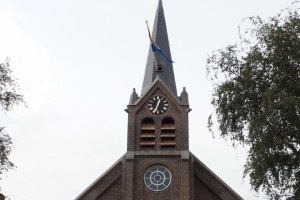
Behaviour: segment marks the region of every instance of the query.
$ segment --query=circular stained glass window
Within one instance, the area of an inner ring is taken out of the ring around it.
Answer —
[[[160,165],[154,165],[156,166],[152,166],[145,171],[144,178],[144,182],[145,184],[150,190],[155,191],[160,191],[164,190],[169,187],[172,178],[171,175],[170,171],[165,167]]]

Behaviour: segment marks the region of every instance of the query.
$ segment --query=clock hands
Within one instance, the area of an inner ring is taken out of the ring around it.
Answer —
[[[160,115],[164,113],[168,110],[169,104],[167,99],[161,96],[157,95],[158,96],[153,96],[148,102],[148,110],[152,113],[158,115]]]
[[[161,101],[161,99],[159,99],[157,104],[155,108],[152,112],[155,113],[157,110]]]

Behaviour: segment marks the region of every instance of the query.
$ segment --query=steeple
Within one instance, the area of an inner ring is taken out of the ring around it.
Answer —
[[[195,156],[189,150],[189,111],[191,111],[189,104],[188,94],[185,87],[179,97],[177,93],[168,38],[166,25],[162,3],[162,0],[159,0],[158,8],[155,19],[152,37],[149,30],[149,37],[151,42],[141,96],[139,97],[134,88],[129,101],[125,110],[128,114],[127,139],[127,152],[108,170],[95,181],[82,193],[74,200],[105,200],[109,199],[128,200],[136,199],[141,200],[165,199],[180,200],[206,199],[231,200],[244,200],[239,196]],[[118,120],[115,125],[119,125]],[[104,137],[108,133],[103,133]]]
[[[159,78],[172,92],[177,97],[177,92],[176,85],[173,68],[173,64],[167,60],[158,53],[153,52],[150,45],[149,52],[146,67],[143,84],[142,90],[142,94],[144,94],[154,81],[155,79]],[[156,43],[168,58],[172,60],[171,55],[168,37],[166,24],[163,7],[162,0],[159,1],[153,28],[152,37]]]

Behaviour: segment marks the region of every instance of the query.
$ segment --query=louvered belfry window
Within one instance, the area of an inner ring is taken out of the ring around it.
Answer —
[[[149,118],[144,118],[141,125],[141,148],[154,148],[155,146],[155,123],[153,119]]]
[[[176,136],[175,132],[176,128],[175,129],[175,124],[174,120],[170,117],[169,117],[162,119],[161,130],[161,148],[175,148],[176,142]]]

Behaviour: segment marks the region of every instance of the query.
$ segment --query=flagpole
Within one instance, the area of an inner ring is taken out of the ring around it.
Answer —
[[[159,47],[153,39],[150,33],[149,24],[148,26],[148,21],[145,21],[147,26],[148,33],[151,45],[152,51],[155,52],[159,53],[159,54],[169,62],[172,63],[174,63],[171,59],[167,57],[164,53]]]
[[[156,44],[154,40],[153,41],[151,34],[150,33],[149,24],[148,26],[148,21],[145,21],[147,26],[148,34],[151,44]]]

